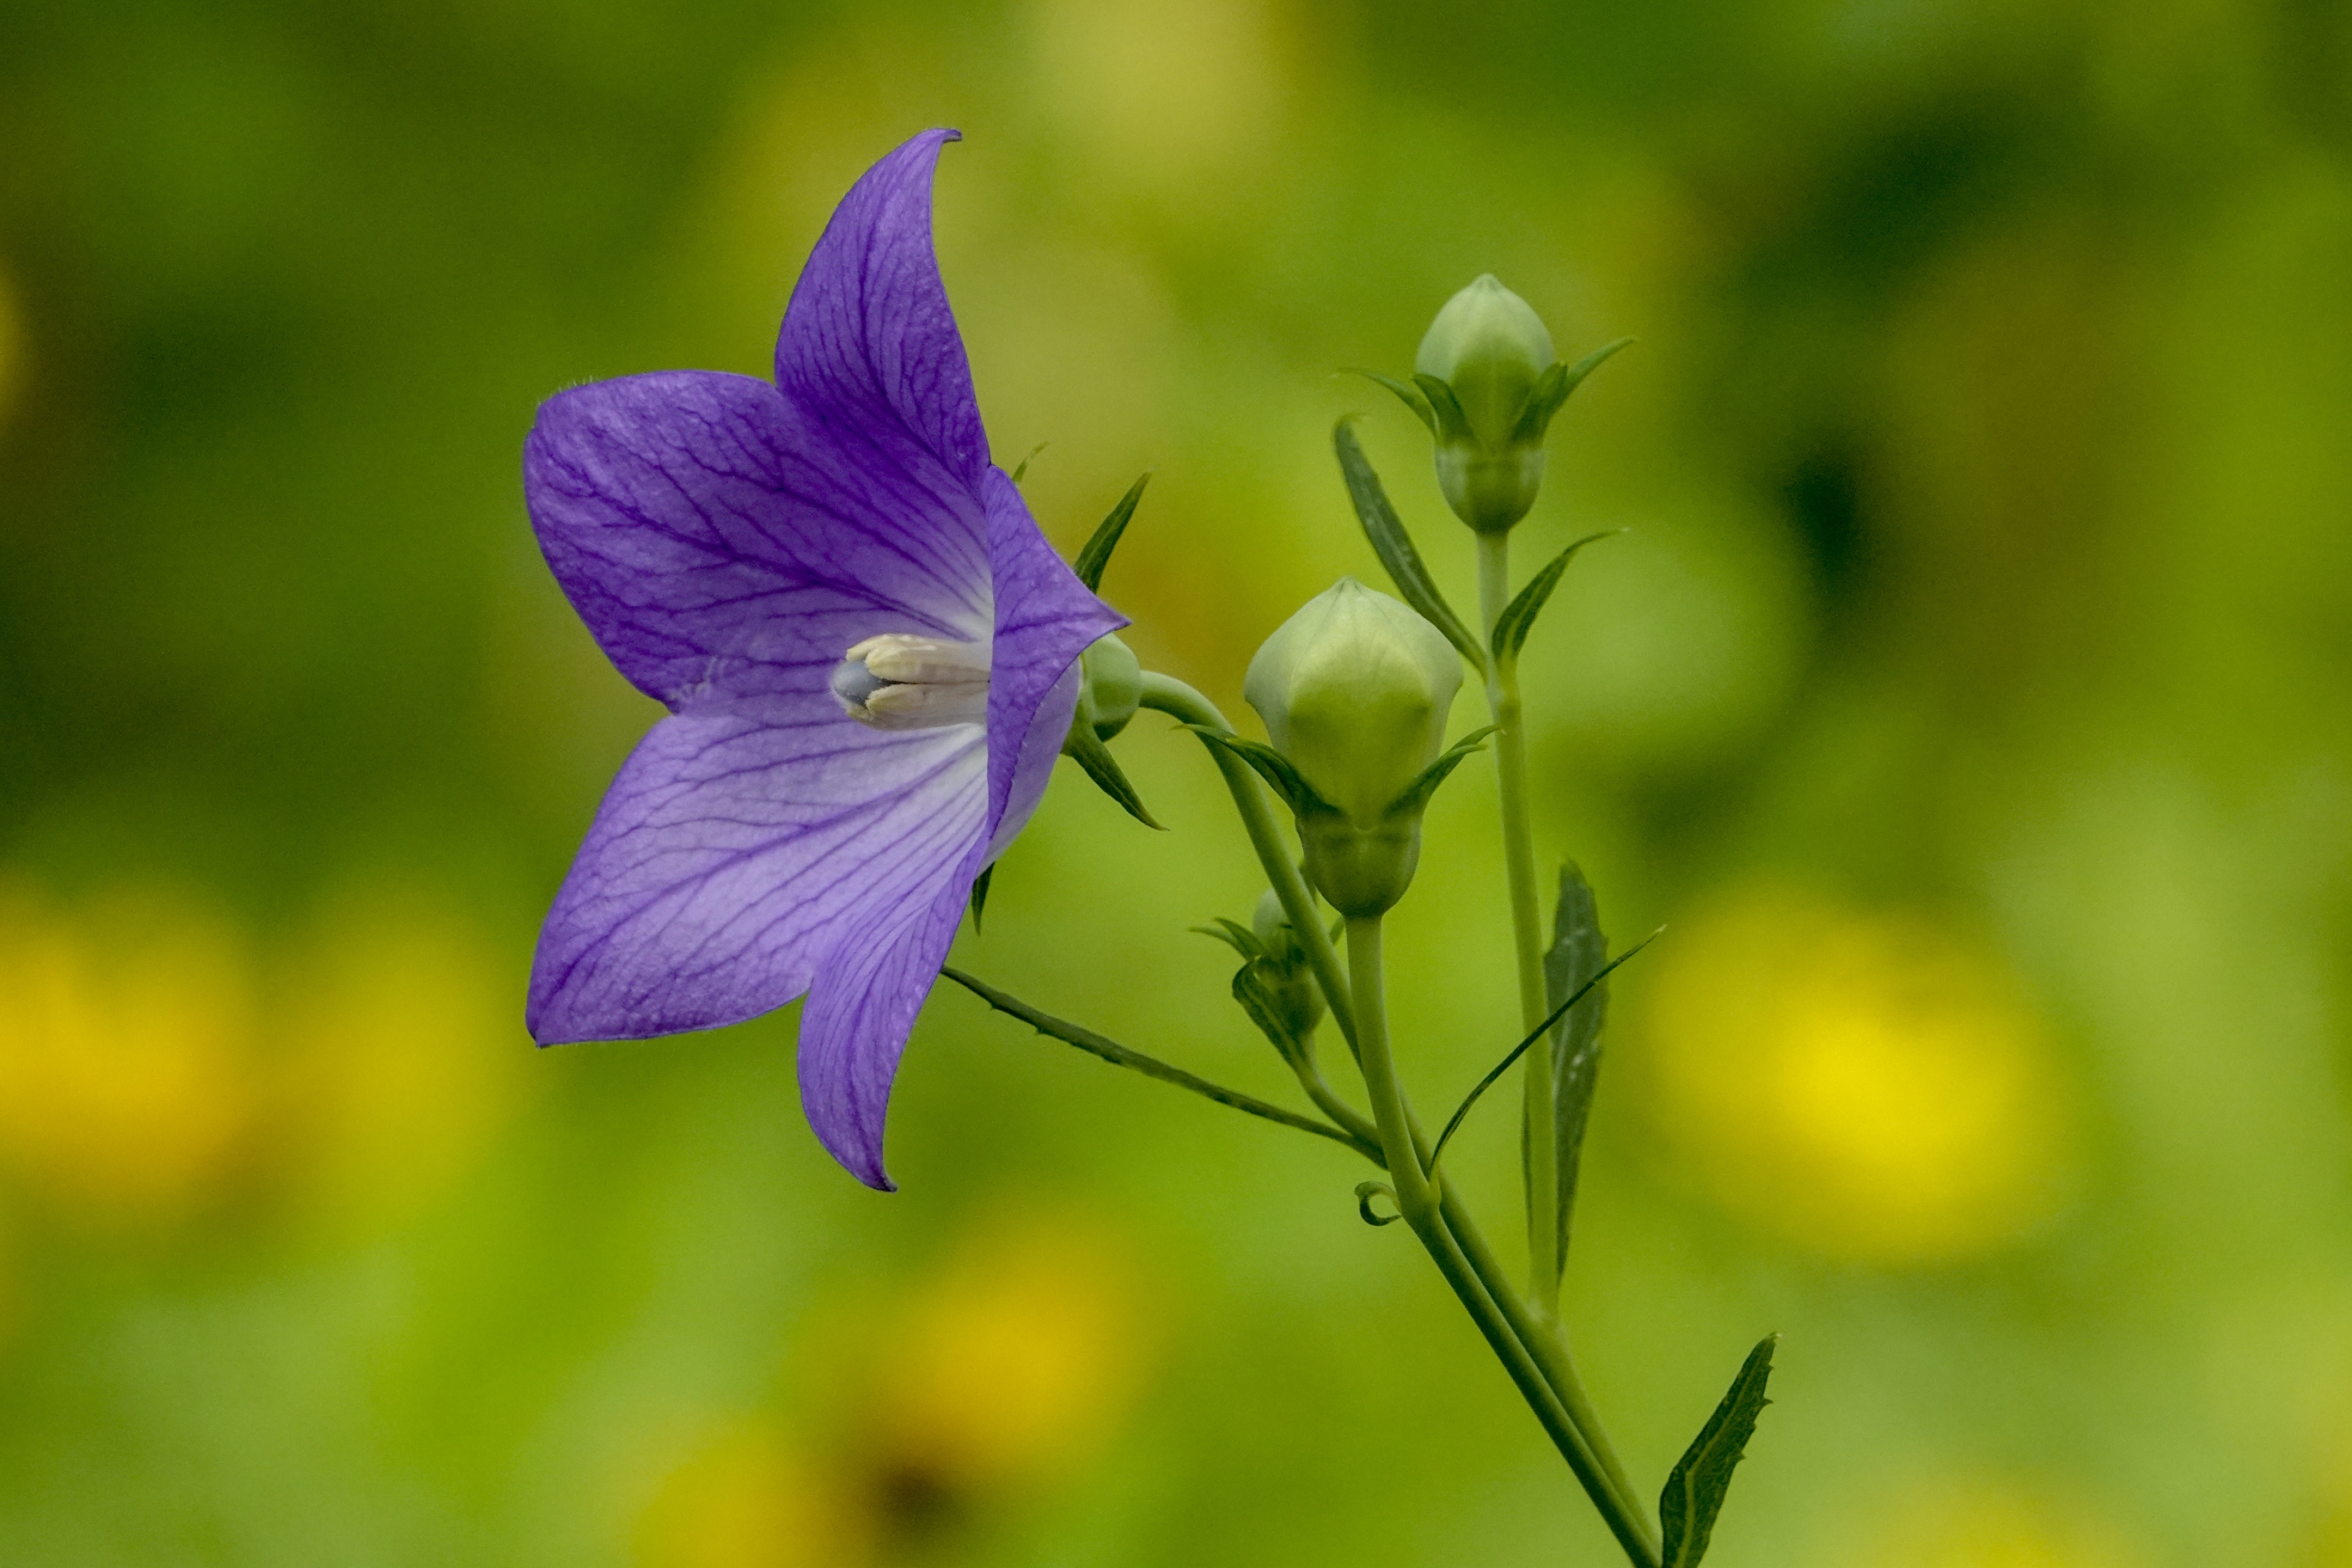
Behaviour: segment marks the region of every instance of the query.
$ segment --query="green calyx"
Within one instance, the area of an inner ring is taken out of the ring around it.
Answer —
[[[1421,816],[1432,792],[1468,750],[1444,751],[1444,729],[1462,677],[1459,658],[1444,636],[1411,608],[1349,578],[1309,602],[1261,647],[1244,679],[1244,696],[1265,721],[1272,745],[1222,740],[1281,793],[1296,816],[1308,881],[1344,915],[1381,913],[1402,897],[1418,863]]]
[[[1077,762],[1092,781],[1133,817],[1150,826],[1160,827],[1108,749],[1107,742],[1122,731],[1139,709],[1141,692],[1141,671],[1135,655],[1115,636],[1107,635],[1090,646],[1079,658],[1080,690],[1069,731],[1062,747],[1063,753]]]
[[[1571,367],[1559,363],[1546,325],[1525,300],[1486,273],[1453,297],[1439,311],[1422,341],[1411,383],[1376,374],[1371,377],[1398,395],[1428,427],[1434,440],[1436,475],[1449,505],[1465,522],[1479,532],[1506,532],[1527,514],[1539,491],[1545,472],[1544,440],[1551,419],[1586,374],[1631,340],[1612,343]]]

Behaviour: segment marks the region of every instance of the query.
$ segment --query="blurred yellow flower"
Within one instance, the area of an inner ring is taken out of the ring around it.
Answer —
[[[772,1423],[748,1419],[722,1432],[666,1479],[637,1525],[634,1560],[645,1568],[855,1568],[872,1560],[872,1543],[856,1500],[810,1469]]]
[[[227,923],[169,894],[149,891],[121,893],[68,913],[22,885],[0,886],[0,1164],[37,1200],[79,1218],[139,1222],[178,1218],[219,1194],[240,1157],[256,1107],[249,1056],[254,1026],[252,975],[245,949]]]
[[[2063,1086],[2039,1024],[1994,961],[1921,917],[1866,914],[1787,889],[1756,889],[1722,899],[1679,925],[1662,946],[1645,1015],[1655,1113],[1684,1166],[1730,1210],[1830,1257],[1882,1264],[1929,1263],[1979,1253],[2015,1237],[2048,1214],[2069,1151]]]
[[[950,1494],[1015,1485],[1045,1476],[1093,1447],[1129,1402],[1148,1367],[1152,1338],[1130,1260],[1112,1237],[1080,1221],[1032,1212],[1005,1211],[976,1225],[940,1276],[904,1303],[881,1342],[884,1355],[871,1416],[883,1463],[894,1472]]]
[[[298,961],[279,1009],[280,1075],[275,1106],[278,1153],[291,1172],[299,1203],[329,1216],[368,1221],[430,1198],[459,1176],[512,1111],[530,1049],[520,1026],[519,985],[501,977],[500,956],[467,920],[397,889],[373,889],[331,910]]]
[[[1908,1484],[1878,1503],[1855,1511],[1847,1539],[1827,1559],[1830,1568],[2130,1568],[2141,1561],[2109,1525],[2078,1509],[2062,1510],[2011,1481],[1989,1477],[1948,1476]]]

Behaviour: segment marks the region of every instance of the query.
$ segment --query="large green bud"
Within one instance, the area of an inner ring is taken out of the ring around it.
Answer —
[[[1452,762],[1438,769],[1450,708],[1462,679],[1459,656],[1440,631],[1400,601],[1346,578],[1294,614],[1260,648],[1244,677],[1244,696],[1261,717],[1283,765],[1279,780],[1297,816],[1308,879],[1343,915],[1375,915],[1392,906],[1408,888],[1417,861],[1423,807]]]
[[[1436,439],[1436,469],[1442,490],[1458,517],[1480,532],[1506,531],[1526,515],[1537,497],[1545,471],[1543,439],[1551,409],[1544,407],[1539,390],[1557,365],[1552,340],[1541,320],[1524,300],[1486,273],[1453,297],[1435,316],[1420,346],[1415,363],[1415,384],[1428,399],[1428,418]]]

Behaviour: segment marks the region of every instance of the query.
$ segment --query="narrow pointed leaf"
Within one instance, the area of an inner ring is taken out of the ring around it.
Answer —
[[[1629,336],[1602,346],[1570,366],[1553,365],[1539,378],[1512,432],[1514,441],[1539,440],[1559,408],[1588,375],[1612,356],[1636,341]]]
[[[1379,1148],[1355,1137],[1340,1128],[1212,1082],[1034,1007],[992,986],[948,965],[940,973],[973,993],[993,1009],[1024,1022],[1039,1033],[1074,1046],[1112,1064],[1127,1068],[1248,1114],[1340,1142],[1379,1163]]]
[[[975,934],[981,932],[982,914],[992,881],[994,867],[992,863],[982,870],[972,883],[970,894],[970,910]]]
[[[1434,437],[1439,434],[1438,421],[1425,395],[1412,384],[1370,370],[1356,370],[1352,374],[1360,375],[1391,392],[1421,420]]]
[[[1584,998],[1563,1015],[1551,1035],[1553,1100],[1557,1172],[1558,1242],[1552,1257],[1564,1263],[1568,1253],[1581,1148],[1597,1078],[1608,998],[1604,974],[1609,968],[1607,941],[1599,922],[1594,891],[1572,861],[1561,868],[1552,942],[1543,960],[1548,999],[1555,1008],[1573,995]]]
[[[1150,815],[1107,746],[1086,721],[1074,723],[1064,747],[1065,753],[1072,757],[1102,791],[1143,825],[1157,829],[1161,826]]]
[[[1089,590],[1098,590],[1102,574],[1125,529],[1133,515],[1151,475],[1148,470],[1130,486],[1083,547],[1072,566],[1076,574]]]
[[[1451,773],[1471,755],[1484,749],[1482,742],[1497,726],[1488,725],[1470,733],[1455,743],[1422,771],[1384,810],[1384,815],[1390,816],[1419,812]]]
[[[1023,481],[1030,463],[1045,449],[1048,443],[1041,442],[1019,461],[1008,476],[1013,482],[1017,485]]]
[[[1694,1568],[1702,1561],[1736,1466],[1739,1463],[1761,1410],[1770,1402],[1765,1393],[1778,1335],[1762,1339],[1749,1353],[1727,1394],[1671,1474],[1659,1503],[1663,1535],[1663,1568]]]
[[[1484,648],[1439,593],[1347,420],[1342,418],[1333,428],[1334,446],[1353,505],[1368,539],[1402,597],[1446,637],[1481,674],[1486,667]]]
[[[1527,583],[1497,618],[1492,635],[1492,653],[1498,661],[1515,660],[1522,649],[1537,618],[1553,593],[1573,556],[1586,545],[1624,531],[1612,530],[1586,536],[1572,542]]]
[[[1654,933],[1606,964],[1588,984],[1557,1005],[1546,1018],[1497,1062],[1467,1094],[1444,1129],[1433,1150],[1428,1163],[1433,1171],[1438,1156],[1480,1098],[1596,985],[1645,948],[1658,934]]]

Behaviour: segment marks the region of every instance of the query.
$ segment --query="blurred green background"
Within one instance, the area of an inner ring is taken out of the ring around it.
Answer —
[[[939,245],[995,445],[1066,549],[1142,468],[1158,475],[1106,585],[1143,655],[1229,706],[1256,641],[1340,573],[1378,577],[1339,487],[1328,429],[1349,411],[1457,604],[1470,599],[1468,539],[1442,512],[1417,426],[1343,365],[1401,371],[1446,295],[1491,269],[1544,312],[1564,355],[1637,334],[1562,416],[1521,568],[1586,531],[1632,531],[1580,558],[1528,656],[1543,856],[1582,861],[1620,939],[1672,928],[1619,982],[1570,1288],[1580,1359],[1644,1489],[1655,1487],[1758,1333],[1785,1333],[1775,1394],[1714,1551],[1722,1568],[2352,1564],[2352,1237],[2345,970],[2352,953],[2352,14],[2337,0],[1785,0],[1431,6],[1265,0],[657,6],[625,0],[0,6],[0,1559],[12,1564],[1605,1564],[1610,1542],[1410,1238],[1356,1222],[1349,1155],[1106,1069],[954,994],[933,998],[899,1079],[887,1198],[835,1169],[799,1117],[791,1011],[720,1035],[534,1054],[519,1022],[534,928],[611,773],[655,712],[602,662],[535,554],[517,459],[537,401],[576,381],[680,365],[763,371],[786,292],[833,203],[871,160],[927,124],[962,126],[940,176]],[[1251,910],[1259,885],[1198,747],[1148,716],[1119,745],[1165,836],[1062,776],[957,961],[1051,1009],[1270,1096],[1282,1072],[1223,994],[1232,959],[1184,928]],[[1420,887],[1391,921],[1405,1071],[1425,1108],[1447,1105],[1516,1034],[1486,764],[1440,796]],[[1516,1133],[1498,1100],[1449,1159],[1494,1234],[1513,1235]]]

